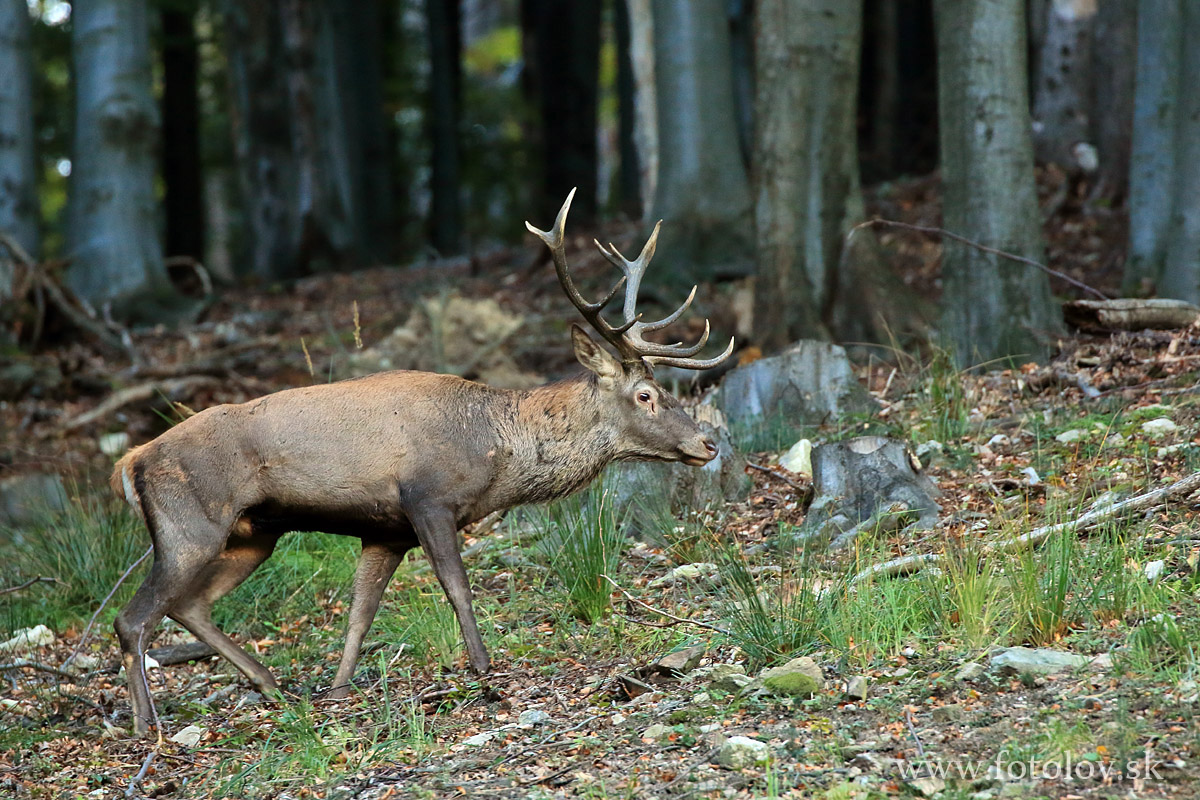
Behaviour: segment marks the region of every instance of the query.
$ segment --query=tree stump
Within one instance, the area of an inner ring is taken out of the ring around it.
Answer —
[[[937,521],[940,507],[936,499],[941,494],[933,481],[925,474],[905,443],[882,436],[866,436],[817,446],[812,452],[814,500],[800,529],[800,540],[805,541],[826,541],[832,550],[847,546],[862,531],[893,531],[908,527],[929,528]]]

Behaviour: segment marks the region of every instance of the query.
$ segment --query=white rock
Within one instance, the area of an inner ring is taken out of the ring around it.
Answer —
[[[1144,564],[1144,574],[1147,580],[1153,583],[1157,581],[1163,574],[1165,567],[1165,560],[1156,560]]]
[[[623,714],[617,713],[610,716],[609,719],[610,723],[614,726],[620,726],[625,722],[626,718]]]
[[[668,727],[662,724],[654,724],[645,729],[642,733],[641,738],[644,739],[656,740],[664,736],[668,731]]]
[[[945,789],[945,781],[935,776],[918,778],[906,783],[906,784],[922,797],[932,797],[941,792]]]
[[[495,738],[495,734],[491,732],[483,732],[469,737],[463,740],[462,744],[467,746],[476,747],[483,746]]]
[[[1041,484],[1041,480],[1039,475],[1035,469],[1031,467],[1026,467],[1020,471],[1025,476],[1027,485],[1032,486],[1037,486]]]
[[[1054,438],[1060,443],[1069,444],[1077,441],[1085,437],[1088,432],[1081,429],[1072,429],[1059,434]]]
[[[63,669],[67,671],[79,674],[85,673],[94,669],[99,665],[100,659],[96,656],[81,652],[63,664]]]
[[[917,445],[915,453],[918,459],[924,462],[931,456],[939,456],[944,454],[944,447],[943,443],[932,439]]]
[[[861,701],[867,698],[869,687],[869,679],[865,676],[852,676],[848,681],[845,694],[848,699],[856,701]]]
[[[1146,421],[1141,426],[1141,430],[1148,435],[1153,436],[1161,436],[1177,431],[1179,426],[1170,419],[1165,417],[1155,419]]]
[[[522,725],[539,726],[547,724],[552,720],[551,715],[540,709],[527,709],[520,713],[518,719],[518,724]]]
[[[1191,442],[1184,442],[1157,448],[1156,454],[1158,458],[1162,459],[1175,453],[1193,449],[1196,445]]]
[[[800,439],[780,458],[779,465],[792,472],[811,478],[813,474],[811,459],[811,454],[813,447],[812,442],[807,439]]]
[[[98,447],[103,454],[110,457],[116,457],[124,454],[129,447],[130,441],[130,435],[126,432],[116,432],[100,436],[97,441]]]
[[[1063,651],[1041,648],[1009,647],[993,653],[990,660],[993,669],[1008,672],[1033,675],[1044,675],[1065,672],[1090,664],[1091,658]]]
[[[995,434],[987,441],[986,446],[990,448],[1010,446],[1011,438],[1004,434]]]
[[[705,562],[696,562],[698,563],[687,564],[677,567],[667,574],[650,582],[649,587],[654,588],[673,585],[681,580],[714,579],[719,576],[718,564]]]
[[[55,640],[55,633],[45,625],[40,624],[33,627],[17,630],[11,638],[0,644],[0,652],[16,652],[28,650],[52,644]]]
[[[769,747],[766,743],[743,736],[735,736],[728,739],[721,745],[717,758],[717,764],[731,770],[740,770],[753,766],[765,764],[769,757]]]
[[[195,725],[188,725],[170,738],[170,741],[183,745],[185,747],[195,747],[206,733],[206,729]]]
[[[159,662],[148,654],[144,654],[144,668],[147,673],[154,669],[161,669],[161,666]],[[119,677],[124,680],[125,672],[124,666],[122,666],[119,672]],[[256,694],[252,691],[251,695]]]

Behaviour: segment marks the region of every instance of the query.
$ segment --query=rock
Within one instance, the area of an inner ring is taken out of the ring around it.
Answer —
[[[1145,576],[1148,581],[1152,583],[1157,581],[1163,574],[1165,567],[1165,560],[1155,560],[1145,564],[1143,570]]]
[[[1163,436],[1177,431],[1179,426],[1170,419],[1165,417],[1144,421],[1140,427],[1143,432],[1152,437]]]
[[[471,747],[479,747],[485,745],[497,735],[493,732],[482,732],[469,737],[462,741],[462,744]]]
[[[665,725],[661,724],[654,724],[645,729],[642,733],[641,738],[645,740],[657,740],[663,737],[669,732],[669,728]]]
[[[32,524],[47,513],[59,512],[66,508],[68,499],[61,477],[54,473],[36,472],[6,477],[0,480],[0,524],[19,526]]]
[[[195,725],[188,725],[170,738],[170,741],[177,743],[185,747],[191,748],[196,746],[206,733],[206,729]]]
[[[843,347],[819,341],[801,340],[779,355],[763,358],[733,370],[726,375],[714,400],[734,428],[753,425],[769,415],[795,423],[815,423],[853,413],[875,411],[879,406],[858,382]]]
[[[665,504],[675,513],[690,509],[702,509],[741,501],[748,496],[752,481],[745,471],[745,459],[734,446],[723,414],[713,405],[685,406],[685,411],[697,421],[701,429],[715,438],[718,448],[718,456],[702,467],[692,467],[680,463],[618,462],[607,468],[604,478],[618,509],[632,504],[653,505],[655,501]]]
[[[1173,454],[1181,452],[1193,450],[1196,446],[1193,442],[1184,442],[1157,448],[1156,454],[1159,459],[1164,459]]]
[[[752,682],[751,678],[745,674],[745,668],[739,664],[717,664],[709,674],[709,685],[712,689],[728,693],[736,693]]]
[[[869,679],[865,676],[853,676],[848,680],[845,694],[848,699],[855,701],[861,701],[866,699],[868,695],[869,683]]]
[[[1055,438],[1059,443],[1068,444],[1073,443],[1087,436],[1088,431],[1080,429],[1072,429],[1058,434]]]
[[[1089,663],[1089,669],[1095,672],[1103,672],[1110,671],[1113,667],[1113,661],[1111,653],[1103,653],[1092,659]]]
[[[655,667],[658,671],[677,676],[682,675],[696,668],[706,652],[706,647],[698,645],[670,653],[662,657],[655,663]]]
[[[615,713],[609,717],[609,722],[615,727],[622,725],[625,722],[626,718],[623,714]]]
[[[5,641],[0,643],[0,652],[21,652],[53,644],[56,638],[52,630],[44,625],[40,624],[32,627],[17,630],[12,637]]]
[[[1043,648],[1009,647],[993,653],[990,659],[991,667],[1002,674],[1045,675],[1067,672],[1088,665],[1091,659],[1089,657],[1061,651]]]
[[[708,562],[698,562],[689,564],[685,564],[675,568],[667,574],[650,582],[649,588],[657,588],[674,585],[682,581],[696,581],[702,579],[714,582],[719,582],[719,568],[717,564]]]
[[[807,439],[799,439],[779,460],[779,466],[791,472],[803,475],[811,479],[813,475],[811,456],[813,446],[811,441]]]
[[[552,721],[551,715],[540,709],[528,709],[521,712],[518,717],[518,725],[540,726],[548,724]]]
[[[807,697],[812,697],[824,688],[824,676],[819,666],[810,657],[804,656],[792,660],[783,665],[765,670],[758,676],[765,688],[773,694]]]
[[[961,723],[965,717],[965,711],[961,705],[957,704],[947,704],[947,705],[935,707],[932,712],[932,718],[935,722],[942,723]]]
[[[759,765],[765,765],[769,758],[769,747],[766,743],[743,736],[735,736],[726,740],[719,749],[716,762],[721,766],[731,770],[740,770]]]
[[[960,667],[955,676],[955,680],[961,682],[968,682],[976,680],[984,675],[987,672],[984,666],[975,662],[968,662]]]
[[[942,443],[936,440],[928,440],[917,445],[915,452],[916,457],[923,462],[927,462],[936,457],[940,457],[944,455],[945,447]]]
[[[69,659],[63,665],[64,670],[77,674],[83,674],[95,669],[99,665],[100,661],[98,657],[85,653],[80,653]]]
[[[910,781],[905,784],[917,794],[924,797],[932,797],[943,791],[946,785],[944,780],[937,777],[932,776],[915,779]]]
[[[130,435],[123,431],[101,435],[97,441],[100,452],[109,457],[115,458],[123,454],[128,450],[130,443]]]

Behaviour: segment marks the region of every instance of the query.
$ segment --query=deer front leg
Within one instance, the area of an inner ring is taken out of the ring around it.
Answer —
[[[331,689],[326,696],[332,699],[341,699],[348,696],[354,671],[361,649],[362,642],[376,615],[384,590],[408,548],[385,544],[364,542],[354,581],[350,613],[343,655]]]
[[[405,509],[415,529],[419,541],[444,591],[456,614],[464,640],[471,669],[479,675],[489,671],[489,658],[477,625],[472,604],[473,599],[467,576],[458,547],[456,520],[450,510],[442,507],[418,507]]]

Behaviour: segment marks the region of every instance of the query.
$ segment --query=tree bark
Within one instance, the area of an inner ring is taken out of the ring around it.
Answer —
[[[25,0],[0,0],[0,230],[9,234],[35,259],[40,254],[39,218],[36,188],[36,171],[32,87],[32,58],[29,11]],[[12,296],[12,261],[7,254],[0,253],[0,303]]]
[[[155,217],[155,151],[159,122],[152,92],[146,0],[93,0],[74,5],[72,24],[72,49],[76,99],[68,226],[69,282],[75,293],[96,305],[109,304],[116,315],[155,316],[154,303],[170,294]]]
[[[442,254],[452,254],[461,251],[460,154],[459,124],[461,97],[461,18],[458,0],[425,0],[430,53],[430,133],[432,150],[431,205],[430,231],[434,248]]]
[[[654,27],[652,0],[625,0],[629,12],[630,40],[629,52],[634,84],[634,143],[636,147],[639,176],[639,195],[643,221],[650,221],[657,186],[659,153],[658,146],[658,119],[654,51]]]
[[[1047,5],[1043,40],[1034,81],[1033,115],[1035,154],[1039,160],[1056,163],[1070,169],[1079,168],[1073,149],[1079,142],[1089,142],[1091,132],[1093,85],[1092,80],[1094,27],[1097,14],[1097,0],[1054,0]]]
[[[946,228],[981,243],[1039,261],[1043,259],[1033,167],[1025,54],[1026,33],[1022,0],[935,0],[939,70],[939,119]],[[1058,327],[1045,274],[999,261],[997,257],[948,240],[943,247],[943,333],[959,366],[969,366],[1000,357],[1029,358],[1045,353],[1044,333]]]
[[[734,105],[729,32],[723,0],[653,0],[655,65],[659,142],[659,169],[652,217],[665,219],[656,259],[665,274],[675,270],[693,277],[712,273],[745,274],[753,267],[751,199],[748,180],[739,145]]]
[[[1137,63],[1137,0],[1106,0],[1100,3],[1095,25],[1093,52],[1093,108],[1091,140],[1096,142],[1099,158],[1100,191],[1118,204],[1125,199],[1128,191],[1133,120],[1135,70],[1130,67]]]
[[[1175,130],[1176,172],[1173,206],[1167,229],[1165,267],[1159,290],[1159,296],[1200,304],[1200,87],[1200,5],[1192,0],[1182,0],[1183,9],[1180,39],[1182,47],[1179,102]]]
[[[199,0],[172,0],[160,3],[162,78],[163,85],[161,100],[162,132],[161,169],[164,187],[163,206],[165,218],[165,252],[171,256],[186,255],[202,261],[205,255],[204,238],[206,232],[200,133],[201,127],[198,90],[198,45],[193,22]]]
[[[1130,176],[1130,220],[1129,249],[1123,286],[1127,293],[1142,295],[1150,293],[1162,279],[1166,261],[1167,239],[1176,193],[1177,170],[1187,167],[1177,161],[1177,134],[1183,81],[1183,30],[1186,0],[1139,0],[1136,81]]]

